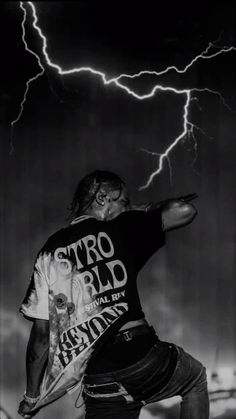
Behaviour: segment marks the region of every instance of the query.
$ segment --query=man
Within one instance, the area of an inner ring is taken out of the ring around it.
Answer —
[[[22,313],[33,321],[27,352],[27,385],[23,400],[20,404],[19,413],[27,418],[32,416],[41,408],[74,388],[83,380],[83,394],[86,411],[86,419],[134,419],[139,417],[140,411],[145,404],[181,394],[181,419],[207,419],[209,407],[205,368],[182,349],[173,344],[160,341],[145,319],[140,303],[136,282],[138,273],[147,261],[165,243],[165,232],[187,225],[195,218],[197,211],[189,202],[196,194],[134,209],[131,205],[124,182],[115,174],[103,171],[95,171],[83,179],[78,185],[71,208],[72,223],[49,238],[37,257],[31,283],[21,308]]]

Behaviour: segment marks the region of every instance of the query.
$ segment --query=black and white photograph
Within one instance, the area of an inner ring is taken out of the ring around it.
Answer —
[[[199,419],[236,419],[236,92],[236,5],[235,1],[193,2],[76,0],[72,1],[4,1],[0,3],[1,71],[0,83],[1,193],[0,220],[1,224],[0,329],[0,419]]]

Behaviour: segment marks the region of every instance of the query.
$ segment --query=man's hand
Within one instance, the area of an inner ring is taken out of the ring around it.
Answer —
[[[171,199],[161,202],[162,213],[162,217],[163,227],[164,231],[169,231],[177,228],[182,227],[190,223],[194,219],[197,214],[197,209],[189,202],[198,197],[196,193],[186,195],[182,196],[175,199]]]
[[[18,411],[18,413],[26,419],[29,419],[37,413],[37,411],[30,413],[31,411],[34,407],[36,403],[30,403],[23,399],[20,403]]]
[[[164,210],[168,208],[168,207],[179,206],[179,204],[185,202],[185,203],[188,202],[192,201],[194,199],[198,198],[198,194],[194,193],[192,193],[186,195],[168,199],[161,201],[157,203],[157,206],[161,207]]]
[[[198,194],[194,193],[191,193],[180,197],[167,199],[156,203],[151,202],[137,205],[132,205],[130,209],[133,210],[142,210],[147,211],[158,208],[162,208],[165,206],[166,209],[169,206],[167,205],[173,206],[173,204],[175,201],[177,206],[178,205],[178,201],[185,202],[189,202],[197,198],[198,198]]]

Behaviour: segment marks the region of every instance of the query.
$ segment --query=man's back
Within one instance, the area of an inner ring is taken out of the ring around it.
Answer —
[[[161,229],[161,219],[157,209],[148,213],[141,211],[130,211],[124,212],[114,219],[108,222],[100,221],[95,218],[87,216],[77,217],[70,226],[59,231],[50,237],[39,253],[35,265],[31,283],[21,309],[24,316],[49,320],[51,337],[49,350],[50,356],[45,384],[45,394],[50,393],[54,381],[58,379],[65,369],[69,372],[74,361],[81,357],[87,361],[91,355],[91,351],[108,329],[115,330],[129,321],[137,320],[144,317],[139,299],[136,280],[138,272],[146,261],[164,242],[164,234]],[[157,225],[156,232],[153,228],[154,217]]]

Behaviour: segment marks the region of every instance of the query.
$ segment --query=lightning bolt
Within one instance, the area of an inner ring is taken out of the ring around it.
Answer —
[[[199,89],[199,88],[178,89],[171,86],[165,86],[157,84],[144,94],[139,94],[134,90],[127,86],[122,80],[127,80],[139,78],[145,75],[160,77],[172,71],[181,74],[185,73],[197,62],[201,60],[209,60],[214,59],[220,55],[231,52],[236,50],[234,46],[226,47],[217,47],[214,42],[210,42],[204,51],[196,56],[185,66],[181,69],[174,66],[170,66],[161,71],[143,70],[134,74],[127,74],[123,73],[116,77],[108,78],[105,73],[88,66],[76,67],[64,69],[59,65],[51,60],[47,51],[47,39],[38,24],[38,18],[35,6],[32,1],[20,2],[20,6],[23,11],[22,32],[22,38],[26,50],[36,57],[41,71],[28,80],[26,84],[26,88],[23,99],[20,106],[20,111],[17,117],[11,124],[12,128],[19,120],[22,114],[30,84],[44,73],[44,68],[38,55],[28,47],[25,37],[25,25],[27,14],[27,10],[25,3],[31,8],[33,19],[33,27],[42,41],[42,53],[44,57],[46,65],[54,69],[60,76],[65,76],[77,73],[82,73],[86,72],[94,75],[100,77],[104,85],[114,85],[133,97],[138,100],[146,100],[152,98],[158,92],[170,92],[174,94],[185,96],[185,101],[182,118],[183,120],[182,131],[170,144],[163,153],[159,153],[149,152],[148,150],[142,149],[145,153],[150,153],[159,157],[158,166],[156,170],[150,175],[145,185],[139,188],[141,190],[150,186],[156,176],[162,171],[166,159],[171,171],[170,154],[177,144],[187,136],[191,136],[195,144],[195,152],[197,148],[196,138],[194,134],[195,129],[202,131],[201,129],[192,123],[189,119],[189,111],[191,100],[195,99],[190,95],[194,92],[206,92],[217,95],[228,109],[232,110],[226,103],[223,97],[219,92],[206,88]]]
[[[27,99],[27,96],[30,86],[31,83],[36,80],[41,76],[42,76],[45,70],[41,63],[39,56],[33,51],[28,47],[26,40],[26,35],[25,26],[27,14],[26,10],[23,6],[23,2],[20,2],[20,8],[22,9],[23,13],[23,19],[21,24],[22,30],[22,40],[26,51],[27,51],[36,58],[37,61],[40,68],[40,71],[34,76],[28,79],[26,83],[26,87],[23,96],[23,98],[20,104],[20,108],[19,112],[17,116],[11,123],[11,149],[10,154],[12,154],[14,150],[13,141],[14,130],[14,126],[20,119],[22,115],[24,109],[24,105]]]

